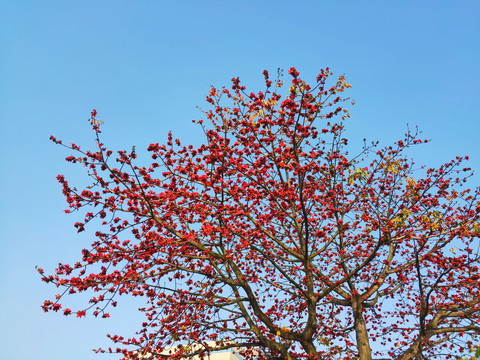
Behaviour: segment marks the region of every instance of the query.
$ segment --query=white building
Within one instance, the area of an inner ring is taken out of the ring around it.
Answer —
[[[232,348],[230,349],[221,350],[217,351],[213,351],[209,354],[205,354],[204,360],[242,360],[243,358],[236,352],[236,348]],[[166,357],[171,354],[178,350],[178,346],[174,346],[165,349],[161,354]],[[190,353],[197,351],[201,348],[200,345],[187,345]],[[194,360],[200,360],[200,356],[193,356],[189,359]],[[211,342],[206,344],[214,348],[215,342]],[[140,357],[150,358],[147,354]]]

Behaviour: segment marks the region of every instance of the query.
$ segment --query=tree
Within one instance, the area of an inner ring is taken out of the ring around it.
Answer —
[[[416,359],[459,358],[480,335],[479,239],[480,189],[470,190],[463,187],[472,170],[460,167],[465,158],[458,157],[434,170],[418,167],[406,155],[411,147],[428,141],[418,139],[420,133],[411,131],[393,145],[380,149],[377,143],[367,144],[352,156],[344,134],[349,112],[341,106],[348,100],[341,97],[350,86],[342,75],[329,86],[330,69],[322,70],[312,86],[300,79],[297,69],[290,68],[291,85],[287,91],[280,75],[272,81],[264,70],[266,91],[249,94],[238,78],[232,79],[232,90],[212,88],[206,98],[211,109],[204,112],[210,124],[198,120],[207,140],[200,147],[184,146],[170,134],[165,145],[155,143],[147,147],[154,161],[148,166],[135,165],[136,152],[119,151],[117,157],[100,140],[100,124],[95,109],[90,116],[98,147],[96,151],[84,151],[77,145],[63,145],[75,152],[66,161],[84,165],[93,183],[84,189],[73,188],[62,175],[57,176],[69,205],[67,213],[80,211],[85,219],[74,224],[80,233],[88,223],[100,220],[92,247],[83,250],[81,260],[73,265],[60,264],[53,276],[39,269],[44,281],[63,287],[66,294],[89,291],[93,294],[88,308],[75,311],[63,309],[65,315],[85,316],[87,312],[108,318],[107,307],[115,306],[118,295],[145,297],[145,320],[136,338],[110,337],[120,348],[100,351],[122,352],[125,359],[146,358],[202,356],[216,350],[235,348],[246,358],[325,359]],[[54,301],[46,301],[42,309],[60,311],[60,293]]]

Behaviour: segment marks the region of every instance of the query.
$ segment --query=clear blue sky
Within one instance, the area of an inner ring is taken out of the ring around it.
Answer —
[[[304,77],[312,80],[322,67],[330,66],[336,74],[344,74],[353,87],[349,95],[356,100],[349,132],[351,139],[379,139],[385,144],[401,136],[409,123],[411,127],[417,125],[432,142],[416,153],[419,162],[435,166],[457,155],[470,154],[470,165],[480,171],[479,131],[480,67],[480,1],[282,1],[101,1],[40,1],[6,0],[0,6],[0,191],[1,196],[0,221],[0,358],[12,360],[115,359],[119,356],[94,355],[90,349],[110,345],[105,333],[119,331],[131,336],[140,321],[135,303],[126,298],[108,320],[65,318],[60,314],[43,314],[40,308],[43,300],[55,294],[56,289],[41,282],[34,265],[52,270],[59,261],[69,262],[79,258],[80,250],[91,243],[92,233],[77,235],[73,227],[74,217],[63,214],[65,202],[55,178],[59,172],[78,185],[85,179],[81,168],[69,165],[63,160],[69,153],[47,140],[52,134],[66,141],[88,146],[93,143],[87,119],[92,108],[96,108],[105,124],[103,128],[105,142],[115,148],[145,148],[151,142],[163,142],[169,129],[186,142],[200,143],[202,133],[190,122],[201,115],[195,106],[201,106],[210,84],[222,85],[238,75],[251,90],[259,89],[262,70],[296,66]],[[84,299],[71,298],[68,305],[82,304]],[[471,187],[480,185],[479,175],[472,179]]]

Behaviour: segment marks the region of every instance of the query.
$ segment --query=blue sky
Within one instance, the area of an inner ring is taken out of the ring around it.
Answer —
[[[80,250],[91,243],[92,232],[77,235],[73,226],[75,218],[64,214],[65,202],[55,178],[61,172],[73,183],[81,184],[85,179],[81,168],[67,164],[63,159],[70,153],[48,141],[50,135],[85,146],[93,145],[93,140],[87,120],[93,107],[104,122],[103,133],[106,144],[116,149],[136,147],[138,152],[152,142],[162,142],[170,129],[185,142],[200,143],[202,133],[190,121],[201,116],[199,110],[210,84],[221,86],[237,75],[250,90],[260,90],[263,68],[274,73],[278,67],[287,69],[295,65],[304,78],[312,81],[321,68],[328,66],[338,75],[343,74],[353,86],[349,94],[356,102],[347,132],[352,140],[369,139],[388,143],[402,136],[407,125],[419,127],[432,142],[414,153],[420,164],[437,165],[457,155],[470,154],[470,166],[480,171],[478,104],[480,96],[480,3],[476,1],[261,1],[52,1],[7,1],[0,4],[0,194],[1,198],[0,217],[0,346],[2,358],[47,360],[74,359],[118,359],[118,356],[94,355],[90,349],[110,345],[105,333],[134,333],[141,318],[135,311],[138,304],[125,298],[109,320],[64,318],[61,314],[43,314],[40,308],[43,300],[54,295],[56,289],[41,282],[35,270],[35,264],[51,271],[59,261],[68,262],[79,258]],[[68,305],[85,304],[85,298],[71,298]],[[469,185],[478,187],[480,178],[477,174]]]

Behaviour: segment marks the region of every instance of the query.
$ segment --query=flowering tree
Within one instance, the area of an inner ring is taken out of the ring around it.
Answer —
[[[84,165],[93,184],[82,190],[71,186],[62,175],[57,176],[70,207],[66,212],[81,211],[85,219],[74,226],[84,232],[87,223],[100,219],[95,241],[75,265],[60,264],[53,276],[40,271],[44,280],[65,289],[64,295],[87,291],[93,293],[88,308],[73,311],[60,305],[62,294],[42,308],[80,317],[91,311],[94,316],[108,317],[108,306],[115,306],[118,295],[145,297],[145,320],[135,338],[109,337],[120,347],[102,351],[122,352],[125,359],[183,358],[234,347],[245,358],[326,359],[413,359],[458,358],[480,335],[479,239],[480,191],[461,187],[471,172],[460,165],[465,158],[457,158],[436,169],[417,168],[406,156],[406,149],[424,141],[411,131],[391,146],[381,149],[373,142],[350,156],[343,126],[349,116],[342,93],[350,86],[342,76],[331,82],[328,68],[320,73],[312,86],[301,80],[295,67],[291,69],[291,86],[284,86],[281,75],[272,81],[265,70],[265,92],[249,93],[236,77],[230,90],[212,88],[206,99],[212,109],[205,111],[209,125],[196,121],[205,133],[205,143],[198,148],[183,145],[170,134],[165,145],[151,144],[148,148],[154,161],[147,167],[135,165],[136,152],[119,151],[115,158],[100,139],[100,123],[93,110],[91,120],[98,147],[95,151],[83,151],[76,144],[64,145],[75,153],[66,160]]]

